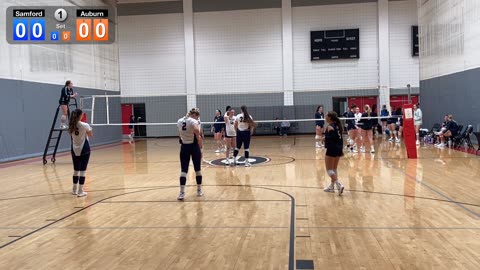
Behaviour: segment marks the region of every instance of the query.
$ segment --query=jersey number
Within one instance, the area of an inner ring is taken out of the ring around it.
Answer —
[[[244,117],[240,117],[240,122],[244,122]]]
[[[186,122],[183,122],[182,125],[182,130],[185,130],[183,131],[187,130],[186,126]]]

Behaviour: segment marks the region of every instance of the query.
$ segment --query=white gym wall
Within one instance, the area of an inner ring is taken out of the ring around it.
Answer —
[[[194,13],[194,28],[196,64],[197,93],[215,93],[261,91],[282,91],[282,36],[281,9],[272,9],[245,10],[231,11],[203,12]]]
[[[0,42],[0,78],[54,84],[63,84],[66,80],[71,79],[76,87],[80,87],[115,91],[119,91],[118,52],[117,41],[113,44],[106,44],[98,45],[92,44],[70,45],[44,45],[40,44],[30,45],[10,45],[6,43],[5,30],[6,18],[5,16],[7,7],[12,6],[69,6],[73,5],[70,1],[58,0],[11,0],[7,1],[0,1],[0,24],[2,28],[0,32],[0,39],[4,42]],[[98,0],[79,0],[74,2],[81,6],[100,6],[105,5],[104,1]]]
[[[120,68],[122,95],[163,95],[186,94],[185,71],[185,57],[183,23],[183,15],[181,13],[163,14],[130,16],[118,16]]]
[[[413,87],[419,87],[419,57],[412,57],[412,26],[418,24],[416,1],[408,0],[410,1],[389,1],[389,33],[390,55],[390,88],[405,88],[408,83]]]
[[[258,9],[193,12],[195,68],[195,86],[197,94],[211,94],[259,92],[283,92],[282,12],[280,8],[263,8]],[[295,91],[378,89],[379,83],[378,48],[378,23],[377,2],[366,1],[366,3],[331,5],[297,6],[292,7],[293,62],[293,79]],[[120,66],[122,94],[133,95],[151,94],[160,95],[186,94],[185,77],[185,48],[182,13],[129,16],[119,16]],[[416,0],[389,1],[390,88],[405,88],[407,83],[416,88],[419,84],[419,58],[411,56],[411,25],[417,25]],[[360,28],[360,59],[310,62],[310,30],[342,29],[343,28]],[[134,1],[124,0],[129,3]]]
[[[309,90],[321,90],[378,88],[378,56],[377,23],[377,3],[362,3],[360,4],[328,5],[300,7],[293,7],[293,14],[294,84],[294,89],[302,91]],[[310,31],[319,30],[351,29],[360,27],[360,58],[352,60],[310,61]]]

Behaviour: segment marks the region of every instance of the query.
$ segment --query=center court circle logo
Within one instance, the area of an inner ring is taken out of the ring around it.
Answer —
[[[271,160],[270,158],[264,157],[254,156],[250,156],[248,160],[249,161],[251,165],[257,165],[270,162]],[[218,159],[212,160],[208,162],[210,165],[221,166],[226,166],[227,160],[226,162],[226,158],[221,158],[223,159]],[[243,157],[237,156],[237,165],[244,165],[245,163],[245,158]],[[233,162],[233,157],[229,158],[230,162]]]

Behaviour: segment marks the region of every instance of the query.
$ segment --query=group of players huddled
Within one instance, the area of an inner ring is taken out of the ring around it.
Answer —
[[[217,109],[213,127],[218,148],[216,152],[219,153],[223,150],[226,154],[225,164],[235,166],[237,165],[239,150],[244,146],[245,167],[250,167],[249,154],[250,141],[256,125],[248,111],[247,107],[243,105],[240,114],[235,115],[235,111],[231,106],[227,106],[225,114],[223,116],[223,122],[221,111]],[[203,196],[201,167],[203,142],[203,134],[200,121],[200,112],[198,108],[193,108],[188,112],[186,116],[179,119],[177,123],[178,132],[180,137],[179,141],[181,145],[180,154],[181,171],[180,178],[180,192],[177,198],[179,200],[184,200],[185,196],[185,192],[186,178],[188,171],[190,160],[192,160],[196,176],[197,190],[197,196]],[[225,135],[225,139],[224,144],[221,140],[223,131]],[[233,150],[233,159],[230,158],[232,148]]]

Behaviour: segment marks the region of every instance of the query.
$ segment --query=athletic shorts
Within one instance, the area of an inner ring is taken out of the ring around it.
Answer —
[[[339,157],[343,156],[343,146],[329,146],[327,147],[326,156],[333,157]]]
[[[220,125],[214,125],[214,133],[221,133],[222,131],[222,126]]]
[[[68,107],[69,103],[70,102],[63,101],[59,101],[59,105],[67,105]]]
[[[232,138],[236,138],[236,136],[231,136],[225,135],[225,138],[232,139]]]
[[[347,131],[354,130],[358,129],[355,127],[357,126],[349,127],[351,126],[347,126]]]
[[[321,124],[319,123],[316,124],[317,127],[324,128],[324,123]]]

